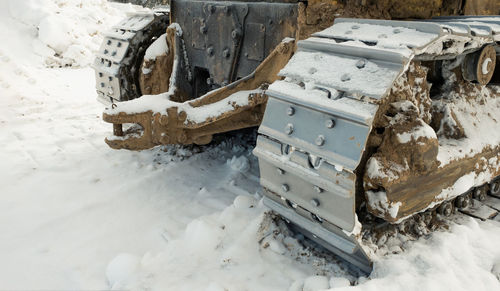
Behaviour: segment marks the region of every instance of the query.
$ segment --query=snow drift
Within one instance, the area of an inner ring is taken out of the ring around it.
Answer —
[[[380,257],[370,278],[356,278],[349,274],[347,266],[328,253],[304,247],[298,242],[302,237],[289,234],[281,225],[277,225],[260,201],[255,158],[251,154],[251,143],[246,136],[228,137],[222,142],[206,147],[164,147],[141,152],[113,151],[105,146],[103,139],[112,129],[101,121],[102,107],[95,101],[94,72],[87,67],[100,43],[102,32],[135,7],[112,4],[99,0],[80,1],[72,0],[0,0],[0,70],[0,253],[0,290],[93,290],[319,290],[332,288],[336,290],[500,290],[500,224],[494,221],[482,222],[458,216],[448,231],[436,233],[416,241],[389,241],[379,249]],[[46,68],[70,66],[74,68]]]
[[[102,32],[121,19],[123,15],[123,10],[130,11],[137,9],[127,5],[122,6],[118,9],[113,5],[104,0],[22,0],[0,0],[0,5],[4,11],[9,16],[25,26],[32,39],[32,47],[34,52],[43,58],[45,64],[50,67],[70,66],[81,67],[91,64],[94,58],[94,52],[98,50],[102,40]]]

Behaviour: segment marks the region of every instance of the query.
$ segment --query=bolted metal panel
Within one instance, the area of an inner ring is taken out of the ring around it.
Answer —
[[[208,30],[204,22],[204,19],[196,17],[195,16],[192,20],[192,24],[191,28],[199,28],[197,29],[191,29],[192,33],[192,47],[196,49],[200,49],[202,50],[206,49],[206,47],[204,35],[203,31]]]
[[[297,3],[276,3],[237,1],[208,1],[186,0],[172,0],[171,5],[171,21],[179,24],[183,32],[182,38],[186,44],[186,58],[189,62],[192,75],[195,76],[195,70],[206,70],[209,75],[209,89],[214,89],[235,81],[252,73],[258,66],[285,37],[294,37],[297,27]],[[191,96],[198,96],[207,92],[191,92]]]
[[[96,84],[96,90],[106,97],[100,99],[111,103],[121,101],[121,89],[119,75],[119,65],[103,58],[97,57],[94,62],[93,67],[95,68]]]
[[[265,49],[264,45],[265,37],[265,33],[266,29],[264,24],[252,23],[247,23],[245,32],[247,35],[248,41],[250,45],[246,49],[248,53],[248,59],[258,61],[262,61],[264,58]]]
[[[293,145],[305,151],[318,156],[333,164],[343,167],[353,171],[357,166],[364,150],[366,141],[371,128],[371,123],[365,124],[352,119],[352,117],[342,115],[340,111],[336,114],[292,103],[276,98],[270,94],[263,121],[259,129],[259,133],[279,140],[284,143]],[[296,113],[290,117],[287,113],[287,109],[292,105]],[[334,121],[335,126],[330,128],[328,121]],[[290,133],[290,126],[294,129]]]
[[[107,36],[101,45],[99,51],[100,52],[96,55],[102,58],[108,59],[116,63],[121,62],[125,57],[129,47],[129,42],[122,39],[119,39]]]
[[[330,228],[324,223],[319,223],[305,218],[308,214],[299,213],[291,208],[273,199],[272,200],[273,194],[266,191],[266,196],[263,200],[264,204],[277,212],[286,219],[292,223],[292,227],[304,234],[311,239],[322,245],[345,260],[360,268],[360,270],[369,274],[372,270],[372,264],[369,258],[357,240],[353,235],[348,236],[341,231]]]
[[[347,171],[340,169],[325,161],[320,161],[315,166],[313,156],[296,149],[289,153],[283,152],[275,153],[279,143],[263,136],[259,136],[254,153],[259,159],[261,182],[262,186],[279,195],[292,204],[297,204],[306,210],[315,215],[317,219],[330,221],[345,230],[352,231],[355,224],[355,175]]]

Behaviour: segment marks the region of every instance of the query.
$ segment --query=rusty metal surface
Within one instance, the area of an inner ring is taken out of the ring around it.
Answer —
[[[139,82],[141,91],[143,95],[156,95],[162,93],[167,92],[169,88],[170,77],[172,73],[176,48],[175,47],[175,30],[168,28],[165,39],[167,47],[171,48],[168,52],[159,56],[156,56],[154,60],[145,60],[143,63],[139,72]]]
[[[500,14],[500,1],[496,0],[467,0],[464,6],[464,14],[467,15],[496,15]]]
[[[141,150],[164,144],[205,144],[210,142],[213,134],[260,125],[264,113],[267,97],[264,92],[267,85],[276,80],[278,71],[287,63],[294,51],[295,43],[291,41],[280,43],[276,48],[259,66],[253,74],[230,85],[191,101],[186,101],[190,107],[195,108],[214,104],[220,102],[227,102],[225,99],[236,93],[260,88],[264,91],[248,94],[248,104],[241,106],[233,104],[233,109],[220,114],[203,122],[185,122],[188,118],[185,111],[179,110],[180,103],[175,103],[161,111],[155,113],[151,110],[142,113],[128,114],[120,111],[120,103],[114,113],[103,113],[104,121],[115,124],[115,133],[120,133],[120,124],[131,123],[141,125],[133,130],[123,132],[123,136],[116,136],[106,139],[106,143],[111,147],[117,149],[123,148],[134,150]],[[182,98],[175,96],[183,92],[175,92],[171,99]],[[177,58],[181,52],[176,50]]]

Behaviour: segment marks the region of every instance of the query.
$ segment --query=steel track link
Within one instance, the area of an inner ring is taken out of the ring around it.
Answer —
[[[97,97],[98,101],[106,105],[118,102],[130,100],[140,97],[141,93],[139,85],[139,72],[143,59],[146,50],[155,38],[166,32],[166,29],[169,23],[168,17],[169,13],[168,10],[157,10],[159,11],[135,13],[130,14],[123,20],[109,31],[105,33],[105,37],[100,48],[93,65],[95,70]]]

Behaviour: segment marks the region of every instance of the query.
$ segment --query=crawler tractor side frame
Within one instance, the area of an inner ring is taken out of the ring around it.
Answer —
[[[456,210],[483,219],[494,218],[500,211],[497,200],[500,181],[500,145],[495,140],[499,133],[478,137],[486,146],[480,151],[446,162],[437,153],[466,145],[473,128],[499,119],[498,85],[500,81],[499,53],[500,17],[441,17],[420,21],[399,21],[341,18],[334,15],[380,18],[429,18],[435,15],[456,15],[473,8],[496,11],[496,2],[483,1],[484,6],[471,5],[479,1],[431,1],[423,8],[420,1],[412,1],[404,10],[391,1],[380,3],[349,1],[288,1],[272,2],[171,0],[170,11],[132,15],[108,36],[95,63],[99,98],[112,104],[103,114],[103,120],[113,124],[114,135],[105,140],[111,148],[141,150],[164,144],[208,144],[214,134],[261,125],[254,154],[258,157],[265,204],[287,219],[297,229],[366,272],[371,272],[373,245],[384,243],[379,232],[423,234],[422,227],[432,230],[438,216],[447,217]],[[168,51],[152,60],[140,62],[147,48],[155,39],[146,36],[165,28]],[[479,120],[460,119],[460,99],[467,99]],[[484,115],[484,106],[492,106],[493,112]],[[455,190],[457,183],[465,189]]]

